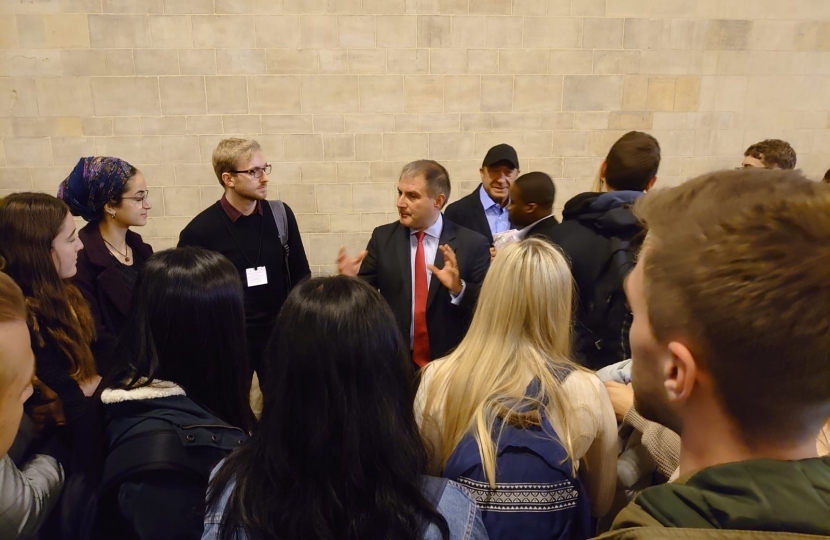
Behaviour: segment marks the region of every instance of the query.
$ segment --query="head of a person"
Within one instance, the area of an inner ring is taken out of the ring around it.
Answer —
[[[483,160],[480,170],[481,181],[485,191],[493,201],[504,205],[508,199],[510,186],[520,174],[519,162],[516,151],[512,146],[505,144],[499,144],[489,149]]]
[[[745,150],[742,168],[753,168],[782,169],[786,170],[795,168],[797,160],[796,152],[788,142],[778,139],[769,139],[753,144]]]
[[[520,410],[544,406],[549,418],[559,418],[558,436],[569,455],[573,456],[570,435],[570,407],[560,391],[560,383],[576,366],[570,359],[571,320],[574,286],[569,265],[564,255],[548,241],[532,237],[499,250],[484,281],[469,330],[457,348],[437,364],[427,365],[426,370],[436,370],[433,379],[444,383],[429,386],[425,400],[425,419],[439,411],[443,445],[441,467],[445,465],[454,449],[474,425],[473,433],[481,451],[486,478],[494,486],[496,479],[496,447],[490,435],[498,418],[508,422],[522,418]],[[532,380],[539,381],[538,387],[529,394],[528,382]]]
[[[830,169],[828,169],[825,173],[823,179],[821,180],[825,183],[830,184]]]
[[[189,397],[229,424],[249,431],[255,422],[249,405],[250,373],[248,365],[245,335],[243,290],[238,273],[232,263],[219,253],[195,247],[184,247],[157,252],[150,257],[140,271],[128,316],[114,355],[116,365],[102,387],[131,389],[147,385],[157,380],[173,382],[182,388]]]
[[[84,247],[77,235],[76,226],[68,207],[64,202],[48,194],[23,192],[11,194],[0,201],[0,255],[4,263],[4,270],[15,279],[29,296],[33,295],[38,283],[48,282],[54,287],[58,286],[61,280],[73,277],[77,271],[77,253]]]
[[[421,514],[438,521],[417,489],[426,466],[426,452],[415,421],[412,406],[414,396],[409,355],[390,308],[375,289],[357,278],[337,276],[312,278],[294,288],[281,309],[263,361],[267,362],[269,375],[263,388],[263,409],[259,427],[250,440],[225,463],[212,484],[209,497],[215,501],[231,479],[237,484],[226,511],[220,538],[228,538],[237,525],[258,537],[276,531],[289,538],[421,538],[412,516]]]
[[[415,230],[425,230],[435,223],[439,216],[450,195],[451,186],[448,172],[441,164],[432,160],[418,160],[405,165],[402,170],[399,178],[397,190],[397,207],[400,222],[403,226]]]
[[[226,192],[232,191],[240,198],[253,201],[264,200],[267,196],[267,187],[271,166],[265,161],[260,144],[254,140],[235,138],[221,140],[212,155],[212,163],[216,176]]]
[[[82,157],[67,178],[60,184],[57,197],[67,204],[72,215],[81,217],[87,221],[96,222],[103,220],[108,223],[124,228],[132,226],[142,226],[146,224],[148,212],[152,207],[148,198],[149,192],[144,175],[133,166],[118,157]]]
[[[517,227],[524,228],[541,219],[551,215],[555,196],[555,188],[552,178],[543,172],[531,172],[519,176],[510,187],[510,201],[507,206],[510,222]]]
[[[657,174],[661,160],[661,150],[658,141],[652,136],[643,132],[631,131],[624,135],[613,144],[601,168],[600,176],[606,191],[647,191],[653,186],[657,179]]]
[[[95,335],[94,324],[88,303],[77,288],[67,280],[77,273],[77,255],[84,245],[78,237],[75,223],[66,204],[59,199],[48,194],[23,192],[11,194],[0,200],[0,270],[11,276],[24,292],[30,309],[30,322],[38,344],[44,347],[46,334],[53,339],[70,360],[72,376],[80,381],[95,375],[95,362],[89,346]]]
[[[717,172],[697,178],[674,188],[649,194],[635,205],[635,212],[648,231],[641,255],[625,286],[634,317],[630,335],[633,363],[632,374],[636,407],[644,416],[691,437],[684,429],[694,422],[697,437],[702,437],[701,424],[727,426],[751,449],[790,448],[799,443],[812,442],[830,414],[830,282],[827,277],[830,266],[830,187],[808,180],[793,171],[749,170]]]
[[[23,413],[23,404],[32,394],[32,380],[34,373],[34,360],[27,323],[27,310],[22,292],[10,277],[0,271],[0,455],[6,454],[15,439]]]

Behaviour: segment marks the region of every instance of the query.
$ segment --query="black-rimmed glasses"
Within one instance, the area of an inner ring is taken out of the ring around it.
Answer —
[[[248,174],[258,179],[262,177],[263,173],[270,175],[272,166],[270,164],[266,164],[265,167],[259,167],[248,170],[233,171],[229,171],[230,173],[237,174]]]

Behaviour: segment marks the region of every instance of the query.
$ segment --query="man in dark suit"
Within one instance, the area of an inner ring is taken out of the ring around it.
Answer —
[[[507,207],[511,223],[520,228],[517,237],[522,238],[533,236],[541,236],[552,242],[552,231],[559,224],[552,212],[555,195],[555,187],[551,177],[542,172],[531,172],[520,176],[513,182],[510,188],[510,201]]]
[[[480,169],[481,185],[473,192],[448,206],[444,216],[455,223],[484,235],[492,246],[494,234],[509,230],[511,226],[506,208],[508,202],[509,188],[512,183],[520,174],[518,157],[514,148],[506,144],[500,144],[491,148],[487,153]]]
[[[342,247],[338,255],[338,269],[341,274],[360,277],[378,289],[391,307],[402,333],[406,337],[413,354],[413,360],[420,368],[433,359],[444,356],[461,341],[469,325],[473,308],[490,261],[487,239],[475,232],[455,224],[443,217],[441,211],[451,191],[447,170],[435,161],[422,160],[405,165],[399,178],[397,205],[400,221],[378,227],[373,232],[366,250],[353,259],[348,257]]]

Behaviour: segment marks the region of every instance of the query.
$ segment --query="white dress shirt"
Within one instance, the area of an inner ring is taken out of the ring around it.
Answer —
[[[429,266],[434,264],[439,245],[439,241],[443,228],[443,216],[439,213],[438,218],[435,223],[424,231],[423,243],[426,274],[426,283],[428,288],[431,280],[432,274]],[[415,262],[418,242],[416,234],[418,232],[410,228],[410,258],[411,270],[412,314],[410,328],[410,349],[412,349],[414,341],[414,320],[415,298]],[[460,303],[466,288],[466,284],[462,279],[462,290],[457,296],[450,294],[452,303],[456,305]]]

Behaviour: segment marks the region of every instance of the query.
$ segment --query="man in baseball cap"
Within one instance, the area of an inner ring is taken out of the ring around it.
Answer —
[[[445,211],[445,217],[455,223],[484,235],[492,245],[494,234],[511,229],[507,207],[510,186],[520,173],[519,161],[515,149],[507,144],[499,144],[489,149],[485,156],[480,169],[481,183],[472,193],[449,205]]]

